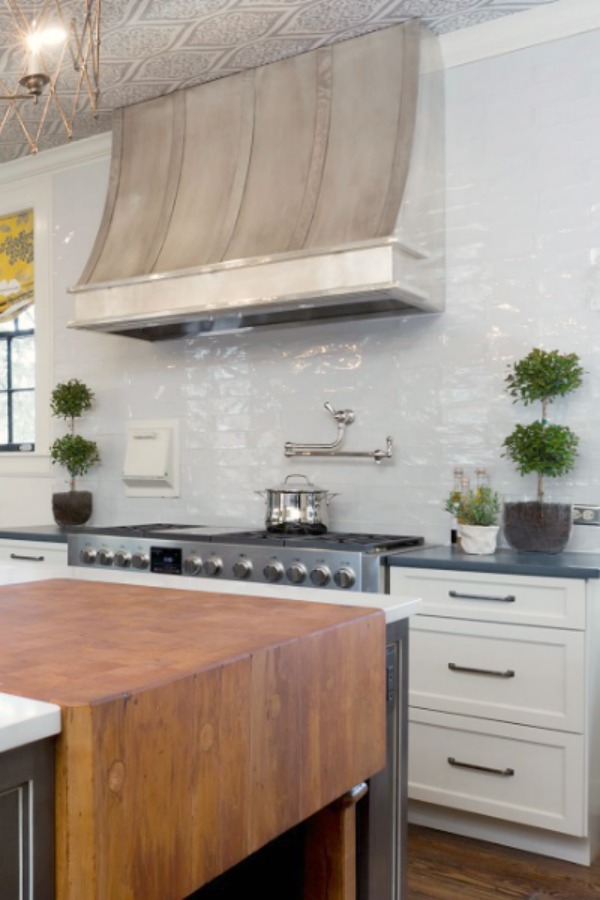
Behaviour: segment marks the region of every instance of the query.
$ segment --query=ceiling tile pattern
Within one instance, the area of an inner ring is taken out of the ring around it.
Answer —
[[[417,17],[439,35],[553,3],[557,0],[103,0],[101,22],[100,84],[99,115],[96,121],[85,109],[74,121],[74,140],[110,129],[113,109],[218,78]],[[6,7],[0,10],[0,93],[12,92],[22,74],[23,54],[13,30],[8,0],[0,0]],[[0,135],[0,163],[27,154],[28,150],[17,116],[11,115]],[[49,110],[39,150],[67,142],[60,116]],[[57,83],[62,96],[71,102],[75,92],[75,77],[65,66]],[[24,103],[18,106],[24,119],[33,126],[43,104]],[[61,0],[65,16],[79,18],[80,0]],[[28,18],[33,18],[44,1],[22,0],[21,7]],[[0,124],[5,114],[5,103],[0,100]]]

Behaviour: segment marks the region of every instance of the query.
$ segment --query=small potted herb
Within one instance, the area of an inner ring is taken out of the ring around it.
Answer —
[[[51,399],[52,414],[69,422],[69,432],[54,441],[50,449],[51,461],[66,469],[69,475],[69,490],[65,492],[57,492],[53,494],[52,502],[53,514],[57,524],[63,526],[84,524],[90,518],[92,511],[92,494],[88,491],[76,490],[76,478],[85,474],[100,459],[96,442],[86,439],[75,433],[75,420],[91,408],[94,394],[85,384],[75,378],[65,383],[59,383],[52,392]]]
[[[489,487],[484,486],[464,491],[459,496],[453,491],[446,501],[445,507],[446,511],[451,513],[457,520],[458,532],[461,548],[467,553],[480,555],[494,553],[499,529],[498,522],[501,506],[500,495]]]
[[[510,435],[503,441],[504,455],[512,461],[522,477],[534,472],[537,477],[536,500],[530,501],[506,502],[504,508],[504,535],[512,548],[523,551],[561,552],[567,544],[572,531],[572,507],[570,503],[549,503],[545,497],[545,477],[560,478],[573,470],[578,453],[579,439],[568,426],[548,423],[548,407],[558,397],[566,396],[582,384],[583,370],[577,354],[562,354],[557,351],[546,351],[535,348],[523,359],[514,364],[506,378],[507,390],[515,403],[519,401],[526,405],[536,402],[542,403],[540,418],[527,425],[518,424]]]

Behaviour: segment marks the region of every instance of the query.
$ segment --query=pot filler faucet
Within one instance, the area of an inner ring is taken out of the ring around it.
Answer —
[[[352,424],[355,420],[355,414],[353,410],[335,410],[330,402],[325,402],[324,407],[333,417],[337,424],[337,438],[330,443],[319,444],[315,443],[298,443],[286,442],[284,448],[286,457],[299,456],[326,456],[364,458],[371,458],[378,464],[384,459],[392,457],[393,449],[393,441],[389,435],[386,439],[386,450],[362,451],[342,451],[338,449],[341,445],[345,436],[346,426]]]

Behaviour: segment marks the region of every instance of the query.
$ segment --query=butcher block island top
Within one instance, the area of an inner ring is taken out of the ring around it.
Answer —
[[[308,602],[63,579],[55,579],[0,587],[0,691],[56,703],[62,708],[62,732],[57,741],[57,900],[180,900],[280,834],[327,805],[385,766],[385,614],[379,610]]]

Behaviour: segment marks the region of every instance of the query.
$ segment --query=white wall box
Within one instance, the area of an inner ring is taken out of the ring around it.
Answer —
[[[390,570],[391,593],[421,597],[424,605],[410,623],[409,763],[409,821],[589,865],[600,848],[599,709],[600,580],[571,579],[395,567]]]
[[[126,495],[140,497],[179,497],[179,420],[130,421],[126,427],[126,449],[123,470],[123,479],[126,485]]]

